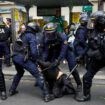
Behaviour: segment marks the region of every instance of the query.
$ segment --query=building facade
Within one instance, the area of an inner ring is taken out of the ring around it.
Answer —
[[[10,18],[11,16],[11,8],[17,8],[22,10],[25,11],[25,8],[23,6],[19,6],[12,2],[1,2],[0,0],[0,16],[4,18],[4,22],[6,19],[6,18]],[[79,15],[80,14],[83,12],[83,6],[75,6],[74,8],[73,6],[72,12],[72,16],[73,14],[74,21],[80,17],[78,17]],[[68,23],[69,23],[70,12],[69,7],[62,7],[61,10],[61,14]],[[38,17],[37,14],[37,7],[36,6],[32,6],[34,7],[30,8],[29,12],[29,16],[32,18],[36,19],[40,18],[44,18],[42,17]],[[99,0],[89,0],[93,5],[92,12],[96,12],[98,10],[98,6],[100,5],[98,5],[99,1],[98,3]],[[102,4],[104,5],[102,5],[103,7],[104,12],[105,10],[105,0],[104,1]]]

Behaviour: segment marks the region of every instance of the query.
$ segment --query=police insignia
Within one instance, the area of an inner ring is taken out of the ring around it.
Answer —
[[[64,44],[67,44],[68,43],[66,39],[64,42]]]

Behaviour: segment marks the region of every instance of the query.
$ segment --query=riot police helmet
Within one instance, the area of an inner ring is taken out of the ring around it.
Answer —
[[[44,29],[45,37],[47,37],[47,38],[52,40],[53,39],[55,38],[55,34],[57,30],[57,26],[53,23],[51,22],[47,24],[42,28]]]
[[[81,17],[79,21],[81,25],[87,25],[88,19],[87,17]]]
[[[40,28],[40,25],[38,23],[34,22],[29,22],[27,26],[29,28],[30,28],[35,32],[39,32]]]
[[[96,19],[95,25],[95,29],[98,31],[103,32],[105,28],[105,16],[98,16]]]
[[[105,16],[105,12],[103,11],[99,11],[95,12],[91,15],[89,20],[88,21],[87,28],[90,29],[94,29],[94,27],[96,20],[99,16]]]
[[[90,18],[92,18],[90,19],[94,21],[100,16],[104,16],[105,12],[103,11],[98,11],[94,13],[93,13]]]

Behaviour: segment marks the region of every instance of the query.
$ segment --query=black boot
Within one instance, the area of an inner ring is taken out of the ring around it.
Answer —
[[[78,92],[82,91],[82,84],[79,74],[77,70],[76,70],[72,73],[75,80],[77,84],[77,88],[76,91]]]
[[[2,91],[1,94],[1,98],[2,100],[6,100],[7,99],[7,95],[5,91]]]
[[[2,100],[6,100],[7,99],[7,95],[5,91],[2,91],[1,94],[1,98]]]
[[[47,102],[48,102],[54,99],[54,95],[52,94],[48,94],[44,95],[44,101]]]
[[[18,94],[18,92],[19,91],[10,89],[9,91],[9,95],[12,96]]]
[[[48,84],[46,82],[42,73],[39,74],[39,79],[41,80],[41,84],[38,84],[43,91],[44,93],[44,101],[47,102],[48,102],[54,99],[54,96],[50,94]]]
[[[91,97],[89,93],[87,96],[76,97],[75,99],[80,102],[88,101],[92,98]]]
[[[83,90],[84,96],[80,96],[78,94],[75,99],[80,102],[89,101],[91,98],[90,91],[90,87],[87,80],[83,78]]]
[[[1,97],[2,100],[6,100],[7,99],[6,90],[5,83],[4,76],[2,72],[0,72],[0,85]]]

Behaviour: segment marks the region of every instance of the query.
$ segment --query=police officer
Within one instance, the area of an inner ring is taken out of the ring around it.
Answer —
[[[68,40],[68,46],[66,58],[67,58],[69,69],[70,71],[75,67],[76,63],[76,58],[74,50],[74,42],[75,38],[74,33],[75,29],[74,31],[74,27],[73,25],[70,29],[70,32]],[[81,80],[79,74],[77,70],[75,70],[72,74],[77,84],[77,91],[81,91],[82,89],[82,85]]]
[[[98,15],[99,12],[100,11],[96,12],[97,16],[96,16],[97,18],[95,19],[94,30],[91,34],[89,38],[89,48],[88,53],[87,53],[91,60],[90,64],[88,65],[86,74],[83,77],[83,90],[84,96],[78,96],[77,95],[76,100],[81,102],[90,100],[91,99],[90,88],[91,90],[92,80],[94,76],[99,70],[100,69],[105,66],[105,18],[104,13],[103,11],[103,15],[102,17],[99,13]]]
[[[7,60],[9,57],[9,50],[7,42],[8,36],[8,32],[5,27],[5,23],[1,20],[0,21],[0,87],[1,95],[1,99],[4,100],[7,98],[6,94],[6,90],[4,76],[2,72],[2,57],[5,52],[5,56]]]
[[[99,16],[103,16],[104,12],[105,11],[96,11],[98,12],[94,12],[90,17],[88,21],[87,27],[88,31],[88,37],[92,34],[90,33],[94,31],[95,22],[97,17]]]
[[[27,27],[26,31],[23,32],[20,36],[21,37],[18,37],[15,43],[13,53],[13,57],[12,59],[16,69],[17,73],[14,78],[13,81],[13,82],[10,88],[9,92],[10,96],[14,95],[19,92],[16,89],[18,85],[20,80],[22,77],[24,73],[24,69],[25,69],[31,73],[37,80],[38,84],[38,86],[42,89],[44,97],[44,101],[47,102],[53,99],[49,93],[49,91],[46,83],[44,79],[43,74],[41,74],[38,70],[37,65],[36,67],[37,51],[36,37],[35,35],[37,31],[37,28],[36,23],[32,22],[30,22]]]
[[[80,20],[80,25],[77,30],[75,36],[74,46],[76,55],[78,57],[82,57],[83,60],[84,58],[85,53],[86,54],[88,47],[86,42],[87,40],[87,25],[88,19],[85,17],[81,17]]]
[[[67,42],[66,35],[65,34],[61,34],[57,32],[57,28],[55,24],[53,23],[49,23],[45,25],[44,28],[44,36],[45,34],[44,47],[45,47],[43,53],[42,59],[45,61],[49,61],[53,63],[55,67],[56,66],[59,65],[60,62],[64,57],[66,53],[67,47]]]

